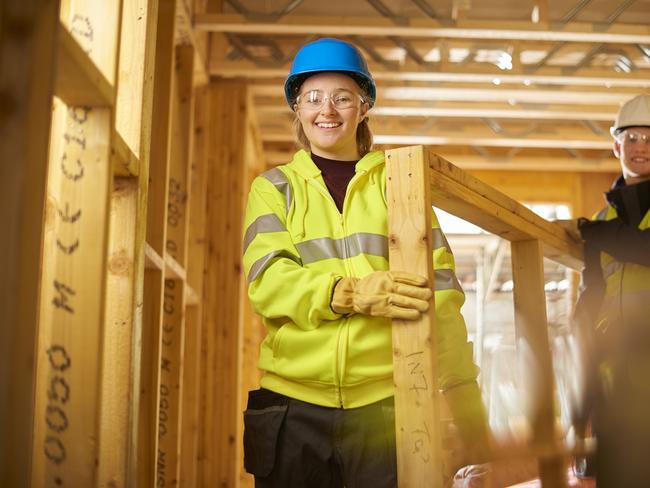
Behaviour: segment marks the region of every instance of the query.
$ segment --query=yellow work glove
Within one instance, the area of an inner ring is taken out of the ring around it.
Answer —
[[[417,320],[422,313],[428,310],[432,292],[427,286],[428,282],[426,278],[411,273],[394,271],[376,271],[362,278],[347,277],[341,278],[335,287],[331,302],[331,309],[339,314],[358,313],[367,315],[408,320]]]

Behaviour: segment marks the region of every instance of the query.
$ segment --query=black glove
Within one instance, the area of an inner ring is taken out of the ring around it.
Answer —
[[[577,222],[580,233],[587,246],[608,253],[618,261],[650,266],[650,229],[641,230],[635,227],[626,224],[619,218],[606,221],[592,221],[582,218]]]

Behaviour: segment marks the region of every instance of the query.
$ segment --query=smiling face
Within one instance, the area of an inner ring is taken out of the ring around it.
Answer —
[[[614,149],[614,154],[619,158],[626,183],[631,184],[650,179],[650,138],[650,127],[631,127],[619,134],[615,142]],[[630,134],[635,134],[639,137],[630,137]],[[644,136],[647,140],[643,140]]]
[[[317,109],[296,107],[296,114],[306,136],[309,141],[312,153],[325,158],[346,161],[355,161],[359,159],[356,138],[358,124],[364,119],[368,109],[368,104],[359,99],[350,107],[342,109],[337,109],[328,97],[321,107]],[[338,91],[343,90],[362,96],[360,88],[354,80],[345,74],[333,72],[325,72],[311,76],[305,80],[299,90],[301,95],[313,90],[320,90],[328,96]]]

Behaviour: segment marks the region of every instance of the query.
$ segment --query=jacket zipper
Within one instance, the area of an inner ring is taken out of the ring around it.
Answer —
[[[342,228],[344,237],[348,235],[345,220],[345,216],[348,203],[348,197],[353,186],[367,171],[363,170],[353,176],[348,185],[344,199],[343,206],[343,211],[339,213],[338,208],[330,192],[321,185],[319,181],[312,178],[308,179],[308,183],[312,184],[330,203],[335,209],[340,218],[340,224]],[[344,349],[342,344],[343,338],[343,330],[349,326],[347,318],[343,318],[340,326],[337,332],[337,350],[336,371],[338,404],[340,408],[344,408],[341,389],[343,380],[342,375],[342,367],[343,361],[342,352]],[[345,269],[348,276],[353,276],[353,272],[349,260],[349,254],[346,240],[344,240],[345,251],[344,262]]]

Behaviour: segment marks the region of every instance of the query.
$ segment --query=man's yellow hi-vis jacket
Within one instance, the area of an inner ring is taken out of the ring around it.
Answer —
[[[624,324],[643,324],[646,328],[650,322],[650,267],[632,262],[625,262],[618,260],[603,250],[600,254],[600,263],[606,284],[605,294],[596,326],[607,335],[606,329],[611,326],[620,328]],[[591,220],[599,220],[610,221],[618,217],[618,212],[611,204],[602,210]],[[650,229],[650,210],[648,210],[638,225],[639,230]]]
[[[343,316],[332,311],[330,304],[334,285],[341,276],[362,277],[374,271],[388,269],[387,218],[384,154],[380,152],[367,153],[356,165],[355,174],[348,186],[341,215],[309,153],[300,150],[290,163],[268,171],[255,179],[249,194],[244,227],[244,265],[250,299],[255,309],[262,317],[268,333],[261,347],[259,366],[264,372],[261,387],[310,403],[332,407],[355,408],[393,395],[391,320],[357,314]],[[456,278],[452,253],[434,215],[432,227],[434,248],[435,298],[440,386],[444,390],[476,379],[477,369],[472,361],[472,349],[460,311],[464,295]]]

